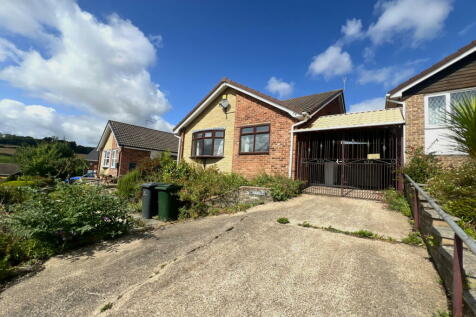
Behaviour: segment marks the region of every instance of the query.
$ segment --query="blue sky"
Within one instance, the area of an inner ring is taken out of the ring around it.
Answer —
[[[384,94],[397,84],[422,70],[476,38],[476,1],[464,0],[314,1],[243,1],[235,2],[213,1],[145,1],[92,0],[62,1],[44,0],[39,7],[26,6],[19,1],[7,1],[0,10],[0,132],[45,136],[52,134],[86,144],[95,144],[107,119],[114,119],[168,130],[181,119],[223,76],[279,98],[289,98],[343,88],[344,77],[346,82],[345,99],[349,111],[358,111],[382,108]]]

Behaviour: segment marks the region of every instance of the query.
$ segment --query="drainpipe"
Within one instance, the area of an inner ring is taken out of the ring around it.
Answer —
[[[177,162],[178,164],[181,160],[182,150],[182,138],[181,134],[180,136],[174,135],[179,138],[178,150],[177,157]]]
[[[291,126],[290,135],[290,148],[289,157],[288,176],[290,178],[292,178],[292,171],[293,159],[294,139],[294,128],[298,125],[303,123],[309,120],[310,116],[307,112],[303,112],[299,119],[301,120]]]

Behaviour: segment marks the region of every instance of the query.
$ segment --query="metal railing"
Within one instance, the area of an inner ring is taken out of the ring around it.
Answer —
[[[462,243],[464,243],[473,254],[476,254],[476,241],[469,237],[459,225],[453,220],[451,216],[444,211],[420,186],[407,175],[405,173],[405,177],[414,189],[412,205],[412,211],[416,229],[420,231],[420,211],[419,194],[426,199],[430,205],[454,232],[454,246],[452,268],[453,273],[452,292],[452,308],[454,317],[459,317],[463,316],[463,289],[464,285],[463,266],[463,248]]]

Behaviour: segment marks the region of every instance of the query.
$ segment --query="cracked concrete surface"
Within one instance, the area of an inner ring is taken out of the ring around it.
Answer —
[[[288,202],[267,204],[253,208],[246,213],[213,217],[165,226],[147,233],[104,244],[47,261],[43,271],[12,286],[0,294],[0,316],[158,316],[304,316],[430,316],[438,310],[446,310],[446,298],[425,249],[348,236],[320,230],[298,227],[297,222],[307,221],[320,226],[330,225],[343,230],[365,229],[398,239],[408,234],[410,228],[405,217],[382,208],[382,204],[370,201],[304,195]],[[289,217],[291,225],[282,225],[275,222],[278,217]],[[109,302],[113,306],[101,314],[99,309]]]

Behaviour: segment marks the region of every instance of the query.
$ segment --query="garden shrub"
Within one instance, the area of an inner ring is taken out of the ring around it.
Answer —
[[[436,157],[432,154],[426,154],[421,146],[417,148],[411,148],[407,153],[410,157],[409,162],[404,166],[403,172],[412,178],[415,182],[420,183],[427,183],[428,180],[438,174],[441,169],[440,163]]]
[[[34,191],[33,189],[27,187],[5,186],[0,185],[0,205],[9,206],[15,204],[20,203],[30,198]]]
[[[431,195],[436,198],[445,211],[461,219],[463,228],[470,234],[474,236],[474,232],[476,228],[476,161],[471,160],[463,164],[463,165],[442,171],[438,176],[431,179],[428,184],[428,190]]]
[[[59,183],[55,191],[48,195],[42,194],[15,206],[12,213],[6,216],[6,224],[9,231],[15,236],[21,239],[30,240],[46,249],[50,249],[52,253],[57,252],[87,243],[117,236],[128,232],[132,225],[126,204],[116,196],[105,193],[102,188],[88,185],[70,185]]]
[[[274,176],[266,174],[260,174],[254,178],[251,182],[252,185],[270,188],[272,198],[276,201],[283,201],[295,197],[301,193],[302,182],[285,177],[280,175]]]
[[[397,191],[393,189],[389,189],[384,191],[384,200],[387,204],[389,209],[397,211],[408,217],[412,217],[412,213],[409,205],[408,202],[404,196],[404,195]]]
[[[140,193],[140,184],[144,182],[142,178],[140,170],[136,169],[119,178],[117,186],[117,192],[120,197],[127,199],[138,197],[138,193]]]

